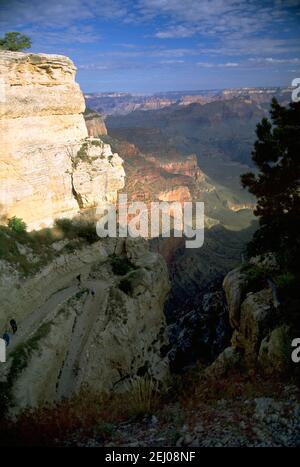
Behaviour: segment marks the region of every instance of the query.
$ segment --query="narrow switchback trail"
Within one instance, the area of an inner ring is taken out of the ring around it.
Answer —
[[[51,317],[55,314],[58,308],[59,307],[73,296],[78,290],[77,286],[72,285],[72,286],[63,289],[55,293],[42,305],[35,311],[25,318],[22,322],[18,324],[18,329],[16,334],[12,336],[11,342],[7,349],[7,355],[9,356],[16,348],[20,344],[30,337],[40,326],[45,320],[49,321]]]
[[[91,294],[88,295],[81,311],[75,319],[71,340],[67,356],[62,369],[58,383],[57,390],[57,395],[59,399],[67,397],[70,393],[75,388],[77,375],[76,370],[76,365],[79,361],[92,329],[93,325],[97,319],[97,315],[100,314],[105,307],[107,300],[108,292],[110,284],[103,281],[93,281],[83,284],[83,287],[94,288],[95,292],[94,298]]]

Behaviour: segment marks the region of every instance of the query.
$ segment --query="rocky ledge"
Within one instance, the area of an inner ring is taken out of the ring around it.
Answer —
[[[103,199],[114,199],[118,189],[123,188],[125,175],[121,159],[111,152],[109,145],[105,145],[100,141],[88,140],[88,133],[83,115],[85,108],[84,98],[75,78],[76,67],[69,58],[58,55],[32,54],[0,51],[0,73],[3,96],[0,103],[0,133],[1,137],[0,158],[0,213],[2,219],[16,216],[24,219],[30,230],[53,225],[54,218],[65,217],[74,217],[82,209],[94,208],[101,203]]]

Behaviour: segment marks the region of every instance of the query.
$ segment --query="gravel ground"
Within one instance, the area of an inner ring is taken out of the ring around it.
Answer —
[[[277,447],[300,446],[300,412],[299,391],[296,386],[287,385],[280,394],[269,397],[262,397],[226,399],[220,399],[206,402],[202,400],[195,409],[184,408],[179,404],[167,404],[159,414],[145,416],[139,420],[122,423],[114,426],[108,439],[104,440],[95,436],[83,442],[74,442],[80,446],[145,447],[165,447],[169,446],[186,447],[219,447],[223,446],[232,447]]]

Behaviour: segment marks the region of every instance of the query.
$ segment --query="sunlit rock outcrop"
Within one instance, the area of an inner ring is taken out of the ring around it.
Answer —
[[[104,198],[114,199],[118,190],[124,186],[124,172],[121,159],[112,153],[109,146],[88,139],[88,134],[83,115],[85,107],[84,99],[79,86],[75,81],[75,66],[69,58],[57,55],[35,54],[0,51],[0,72],[2,91],[0,106],[0,133],[1,137],[0,158],[0,213],[2,218],[15,216],[23,218],[30,229],[52,225],[54,219],[58,217],[73,217],[82,209],[94,208]]]

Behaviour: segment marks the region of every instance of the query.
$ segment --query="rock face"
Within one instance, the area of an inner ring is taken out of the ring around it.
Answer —
[[[225,349],[211,365],[207,369],[205,374],[209,377],[218,378],[226,375],[226,373],[236,367],[241,363],[242,359],[241,354],[236,347],[230,346]]]
[[[124,172],[121,159],[110,151],[109,146],[99,145],[88,139],[88,133],[82,113],[85,108],[83,96],[75,79],[76,68],[71,60],[65,56],[21,53],[0,51],[0,76],[4,92],[0,104],[0,133],[1,137],[0,160],[0,209],[2,218],[15,216],[23,218],[30,229],[51,226],[56,217],[73,217],[83,208],[93,208],[104,198],[115,198],[117,190],[124,186]]]
[[[228,306],[230,323],[232,327],[238,326],[240,319],[240,308],[243,296],[247,285],[245,273],[244,275],[239,268],[238,268],[231,271],[226,275],[223,283],[223,287],[225,292]]]
[[[236,337],[237,342],[241,342],[245,351],[245,355],[250,359],[256,360],[257,354],[259,350],[260,344],[263,338],[268,332],[272,325],[272,318],[274,314],[272,299],[272,293],[270,289],[264,289],[256,293],[249,294],[243,302],[241,306],[241,313],[239,334],[242,338]]]
[[[103,119],[101,115],[96,112],[92,111],[87,112],[87,110],[84,115],[85,121],[87,128],[89,136],[95,137],[99,137],[103,135],[107,135],[107,131],[104,120]]]
[[[290,364],[291,354],[290,356],[291,344],[291,330],[288,325],[283,325],[276,328],[265,337],[261,343],[259,350],[258,360],[260,364],[266,371],[270,373],[275,372],[283,373]]]
[[[2,310],[8,319],[12,312],[18,321],[18,333],[14,336],[8,349],[8,363],[1,367],[0,380],[1,391],[12,403],[11,412],[16,413],[25,407],[34,406],[68,397],[85,385],[99,392],[123,391],[130,380],[138,376],[148,375],[159,381],[163,381],[169,371],[167,359],[161,357],[161,348],[167,344],[166,329],[163,307],[169,288],[168,272],[162,257],[148,251],[146,241],[130,239],[105,239],[74,253],[58,255],[56,261],[25,281],[14,277],[7,291],[7,299]],[[120,276],[112,271],[111,254],[118,254],[119,261],[131,261],[131,267],[127,274]],[[81,287],[77,286],[76,276],[81,273]],[[94,288],[94,297],[89,291]]]
[[[167,172],[174,174],[182,175],[190,177],[196,181],[201,182],[205,182],[205,176],[203,172],[199,167],[196,155],[192,154],[192,155],[188,156],[183,160],[176,160],[176,158],[173,160],[168,160],[166,161],[157,159],[156,157],[151,157],[147,156],[146,159],[153,163],[156,166],[161,168]]]
[[[18,329],[7,350],[7,363],[0,368],[1,409],[9,409],[14,414],[23,409],[68,397],[85,385],[99,392],[122,391],[130,379],[147,375],[161,382],[168,372],[168,359],[161,357],[161,348],[167,344],[165,319],[163,307],[169,288],[168,270],[162,257],[148,250],[146,242],[135,239],[121,239],[107,238],[100,241],[58,237],[47,246],[47,250],[33,249],[31,243],[20,245],[16,239],[13,245],[19,259],[25,256],[30,259],[31,270],[26,275],[17,261],[0,259],[0,295],[2,300],[0,314],[0,327],[9,331],[9,321],[13,318],[18,322]],[[74,80],[75,68],[71,60],[64,56],[0,52],[1,88],[4,92],[0,110],[1,147],[0,152],[0,199],[1,217],[21,217],[31,230],[52,225],[56,218],[82,216],[93,212],[105,201],[115,202],[118,190],[124,186],[125,173],[122,159],[99,138],[89,137],[83,115],[85,106],[82,94]],[[10,238],[3,228],[2,236]]]
[[[243,363],[250,367],[257,366],[261,368],[267,373],[284,373],[288,368],[290,364],[291,344],[291,335],[289,326],[282,324],[282,314],[280,311],[280,304],[277,299],[276,291],[272,285],[271,281],[266,281],[265,286],[261,285],[259,290],[253,292],[249,290],[249,282],[247,276],[247,272],[240,267],[229,272],[223,282],[223,287],[225,292],[228,307],[230,324],[233,329],[233,333],[231,341],[231,348],[241,352],[243,356]],[[250,259],[250,265],[254,264],[256,268],[266,265],[266,258],[257,258]],[[273,267],[276,271],[277,263],[267,258],[270,271]]]
[[[158,197],[159,201],[176,202],[182,203],[192,201],[192,199],[191,194],[187,186],[183,186],[172,190],[164,192],[159,192]]]

